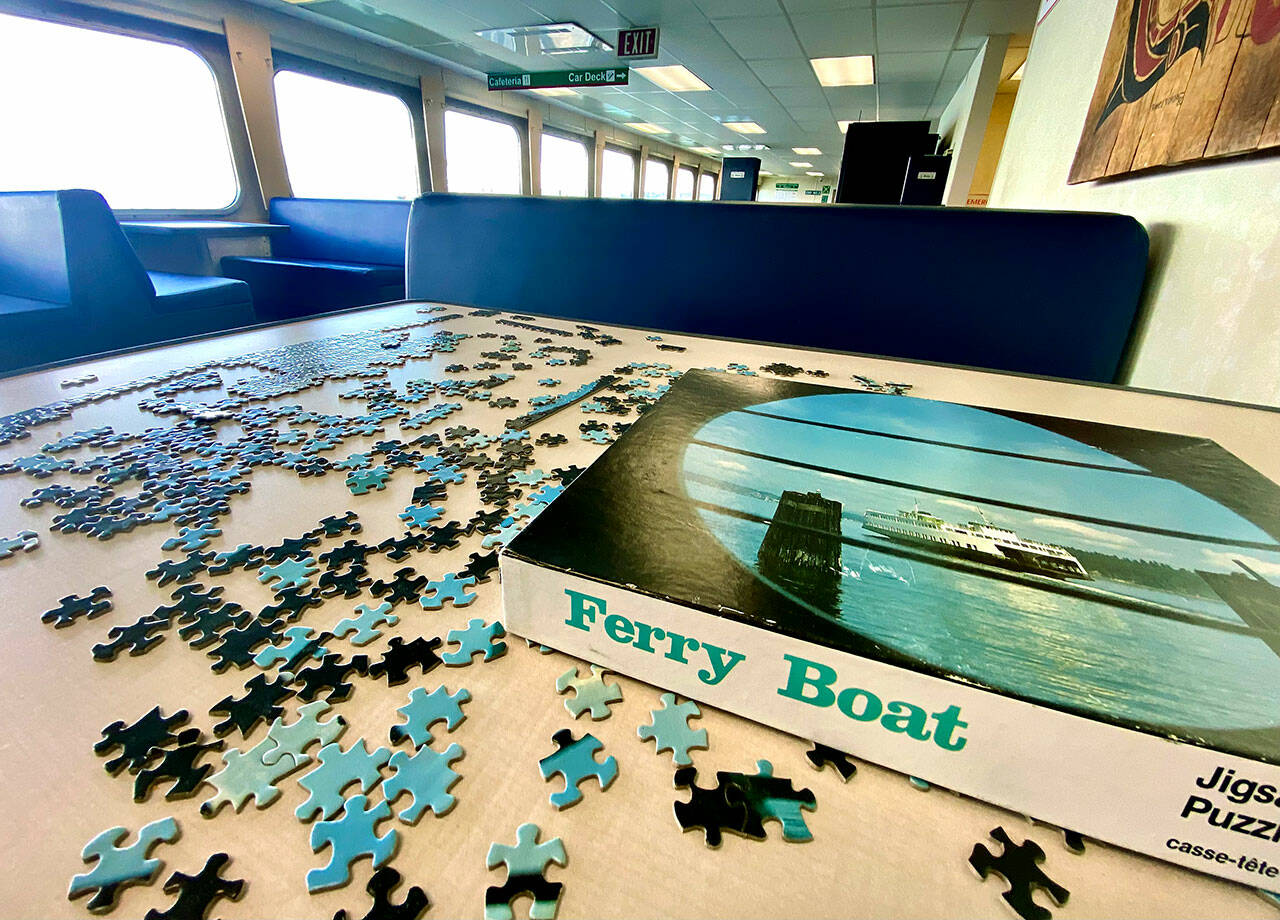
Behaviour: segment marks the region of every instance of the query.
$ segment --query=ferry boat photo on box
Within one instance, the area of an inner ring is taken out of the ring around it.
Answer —
[[[1208,439],[796,382],[692,371],[509,544],[502,561],[507,626],[511,631],[660,686],[1080,832],[1226,877],[1266,886],[1280,854],[1280,487]]]

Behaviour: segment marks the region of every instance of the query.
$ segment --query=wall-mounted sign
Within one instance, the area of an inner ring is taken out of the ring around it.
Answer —
[[[729,178],[734,179],[744,179],[746,176],[746,172],[742,170],[731,170],[729,173]]]
[[[1119,0],[1096,86],[1068,181],[1075,183],[1151,168],[1280,147],[1280,120],[1275,114],[1280,106],[1280,8],[1273,0],[1239,3],[1193,0],[1166,5],[1155,0]]]
[[[822,194],[821,190],[815,189],[808,189],[803,193],[807,196],[818,196]]]
[[[658,58],[659,29],[655,27],[640,28],[619,30],[617,40],[617,54],[618,58],[643,59]]]
[[[775,189],[784,190],[799,190],[799,184],[790,182],[775,182],[774,185]]]
[[[577,88],[595,86],[627,85],[629,80],[629,67],[617,67],[573,70],[491,74],[487,74],[487,83],[489,91],[566,87]]]

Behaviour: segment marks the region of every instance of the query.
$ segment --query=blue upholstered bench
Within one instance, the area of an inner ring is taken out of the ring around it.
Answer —
[[[266,319],[292,318],[343,308],[403,299],[404,293],[405,241],[410,202],[293,198],[274,198],[269,205],[270,222],[289,226],[289,231],[273,238],[271,258],[228,256],[221,261],[223,274],[249,283],[259,314]]]
[[[0,193],[0,373],[87,354],[235,328],[256,322],[248,285],[229,279],[145,271],[102,195],[90,190]]]
[[[1146,268],[1148,241],[1144,228],[1130,217],[1110,214],[936,208],[660,202],[430,194],[413,202],[408,239],[408,297],[595,321],[959,364],[1103,382],[1116,380],[1133,325]]]

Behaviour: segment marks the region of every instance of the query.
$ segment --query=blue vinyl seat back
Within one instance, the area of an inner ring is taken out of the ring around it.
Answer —
[[[1147,264],[1146,230],[1131,217],[1112,214],[866,206],[799,206],[430,194],[414,201],[408,232],[407,297],[481,307],[974,366],[1102,382],[1116,379],[1136,313]]]
[[[297,259],[403,267],[405,263],[405,242],[411,202],[395,200],[357,200],[290,198],[275,198],[269,202],[269,220],[273,223],[289,225],[290,230],[272,239],[272,256],[281,259]]]
[[[247,325],[255,321],[248,286],[228,279],[155,274],[167,290],[161,295],[124,234],[103,196],[91,190],[70,190],[0,193],[0,372],[61,359]]]

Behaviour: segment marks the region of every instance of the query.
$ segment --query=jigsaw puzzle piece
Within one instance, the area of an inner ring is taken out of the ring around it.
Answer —
[[[316,700],[299,707],[297,719],[291,723],[284,722],[283,717],[275,719],[264,742],[269,741],[275,746],[266,750],[261,759],[264,765],[272,766],[284,755],[292,755],[297,761],[312,743],[327,744],[341,736],[348,726],[346,721],[340,714],[322,723],[318,717],[331,709],[327,701]]]
[[[390,895],[399,885],[401,881],[400,873],[391,867],[376,870],[366,886],[366,892],[373,897],[373,904],[362,920],[418,920],[431,904],[425,892],[419,886],[412,886],[407,889],[404,899],[398,904],[390,901]],[[348,912],[344,909],[338,911],[334,916],[334,920],[349,920]]]
[[[501,622],[497,621],[487,624],[480,617],[469,620],[467,628],[450,630],[447,635],[448,641],[457,644],[459,648],[447,652],[439,657],[448,666],[463,666],[471,664],[475,655],[483,654],[483,661],[489,661],[504,655],[508,648],[506,643],[498,640],[505,635],[505,628]]]
[[[127,885],[150,881],[164,864],[159,858],[148,858],[149,851],[162,842],[173,843],[181,834],[175,818],[170,817],[146,824],[137,831],[135,843],[125,848],[118,845],[130,833],[126,827],[115,827],[102,832],[89,841],[82,850],[82,857],[85,862],[97,861],[89,872],[73,877],[68,890],[68,899],[74,900],[96,889],[87,906],[92,913],[103,913],[115,908],[120,890]]]
[[[396,711],[405,717],[405,722],[391,726],[390,735],[391,743],[397,743],[408,737],[416,747],[431,743],[432,738],[431,725],[444,720],[447,731],[453,731],[466,717],[461,707],[471,699],[470,692],[463,688],[450,696],[445,686],[441,685],[428,694],[424,688],[414,688],[409,695],[409,703]]]
[[[813,742],[810,750],[804,754],[815,770],[821,771],[823,767],[829,765],[836,769],[845,783],[856,773],[856,766],[850,759],[849,755],[821,743]]]
[[[802,809],[816,810],[816,799],[809,789],[796,790],[790,780],[773,776],[771,763],[766,760],[757,760],[758,773],[754,775],[718,771],[717,778],[723,783],[737,788],[747,809],[748,818],[743,831],[747,836],[763,839],[766,835],[762,824],[766,820],[778,820],[782,825],[783,839],[792,842],[806,842],[813,838],[803,818]]]
[[[314,893],[345,885],[350,881],[352,863],[364,856],[372,856],[374,869],[380,868],[391,859],[397,849],[399,836],[397,830],[393,828],[380,836],[376,832],[376,825],[391,816],[390,805],[385,800],[370,808],[366,796],[359,794],[346,801],[341,819],[316,823],[313,827],[310,840],[313,852],[319,853],[326,846],[330,848],[330,862],[325,866],[308,871],[306,881],[309,892]]]
[[[163,911],[152,909],[146,913],[144,920],[204,920],[213,904],[222,897],[235,902],[242,897],[246,884],[244,880],[228,880],[221,877],[222,870],[231,861],[227,853],[215,853],[209,857],[200,872],[195,877],[179,872],[174,873],[166,880],[163,891],[170,894],[177,894],[177,898],[169,908]]]
[[[975,845],[969,858],[969,863],[983,880],[993,871],[1005,880],[1009,887],[1001,896],[1023,920],[1050,920],[1051,912],[1035,903],[1031,897],[1036,888],[1044,891],[1059,908],[1067,903],[1070,892],[1047,876],[1039,866],[1045,859],[1045,852],[1033,841],[1028,840],[1016,845],[1001,826],[990,831],[991,837],[1002,845],[1002,853],[997,857],[982,843]]]
[[[406,751],[398,751],[389,760],[395,774],[384,781],[383,788],[387,803],[392,802],[404,792],[410,792],[413,803],[398,814],[399,819],[411,825],[416,824],[425,810],[429,809],[441,818],[455,806],[456,798],[447,791],[462,778],[450,768],[452,763],[462,758],[465,752],[461,746],[454,742],[442,753],[424,745],[411,756]]]
[[[301,821],[309,821],[317,817],[327,821],[340,811],[344,803],[342,792],[353,783],[358,783],[361,792],[367,794],[382,778],[380,769],[391,758],[391,750],[380,747],[369,753],[364,739],[360,739],[345,752],[337,742],[324,745],[317,754],[320,765],[300,778],[297,783],[309,793],[307,799],[296,809],[295,814]]]
[[[478,595],[465,590],[475,584],[475,578],[448,573],[441,580],[428,582],[425,593],[418,600],[423,609],[440,610],[447,600],[455,607],[466,607],[476,600]]]
[[[589,777],[595,777],[603,790],[607,790],[617,777],[618,769],[616,760],[612,755],[600,762],[595,761],[595,753],[603,749],[603,743],[588,732],[576,740],[569,729],[561,729],[551,736],[559,750],[539,761],[539,769],[544,780],[550,780],[557,772],[564,778],[566,786],[565,790],[550,794],[550,803],[559,809],[570,807],[582,799],[582,792],[577,786]]]
[[[218,789],[218,793],[201,804],[200,811],[204,818],[214,817],[225,804],[230,804],[236,813],[240,812],[250,797],[254,798],[257,809],[266,808],[280,796],[281,790],[274,784],[310,761],[309,755],[286,753],[280,755],[270,766],[263,762],[263,755],[275,750],[275,741],[268,736],[248,751],[232,750],[223,753],[224,769],[210,778],[209,782]]]
[[[379,626],[394,626],[398,624],[399,617],[391,613],[393,606],[389,601],[372,608],[362,604],[355,608],[356,616],[346,618],[338,622],[332,629],[332,635],[337,638],[350,637],[349,641],[356,646],[366,645],[380,637],[383,633]]]
[[[486,865],[491,870],[505,863],[508,874],[507,882],[500,886],[486,888],[484,914],[486,920],[512,920],[511,900],[522,894],[530,894],[534,900],[530,910],[532,920],[552,920],[556,913],[563,888],[562,883],[546,881],[545,874],[547,866],[554,863],[563,867],[568,863],[562,840],[555,838],[538,844],[540,830],[536,824],[526,823],[518,828],[516,846],[493,843],[487,853]]]
[[[575,691],[575,696],[564,701],[565,708],[575,719],[579,718],[583,713],[589,711],[593,720],[603,720],[611,714],[609,704],[622,701],[623,695],[620,686],[616,683],[606,683],[602,675],[608,672],[593,663],[590,667],[590,676],[585,678],[580,676],[576,666],[569,669],[558,678],[555,685],[558,693],[563,694],[571,688]]]
[[[294,626],[284,630],[284,641],[263,649],[254,656],[253,663],[262,669],[268,669],[278,664],[283,668],[290,669],[303,657],[320,660],[329,650],[320,644],[324,636],[316,636],[312,627]]]
[[[678,789],[687,788],[692,795],[688,801],[675,801],[674,814],[682,830],[703,829],[705,836],[705,842],[708,847],[717,848],[722,844],[722,832],[726,830],[743,835],[748,819],[748,813],[739,789],[721,781],[713,788],[704,788],[696,785],[697,771],[692,766],[676,769],[673,785]]]
[[[694,730],[689,727],[688,720],[701,717],[700,708],[692,700],[677,704],[675,694],[667,692],[660,696],[662,708],[650,711],[651,724],[639,726],[637,733],[641,740],[656,740],[656,754],[668,750],[672,752],[674,766],[687,766],[693,764],[688,752],[693,749],[706,749],[708,745],[708,734],[706,728]]]

